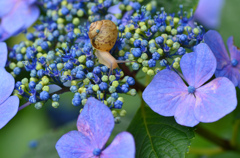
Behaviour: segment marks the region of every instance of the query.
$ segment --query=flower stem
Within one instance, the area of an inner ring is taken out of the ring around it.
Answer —
[[[230,141],[222,138],[218,136],[214,133],[211,132],[204,128],[199,125],[198,125],[196,130],[195,132],[199,134],[201,136],[205,138],[215,144],[221,147],[222,149],[227,150],[238,150],[233,146],[231,145]]]
[[[223,152],[225,151],[221,148],[220,147],[214,148],[208,149],[210,148],[192,148],[191,146],[189,153],[192,154],[196,154],[200,155],[209,156],[216,154],[218,154]]]
[[[240,120],[238,120],[240,119],[236,120],[234,124],[233,129],[232,137],[230,142],[232,146],[236,146],[237,144],[237,140],[240,123]]]
[[[62,89],[58,91],[54,92],[54,94],[60,94],[70,91],[68,87],[61,87]],[[30,103],[29,101],[27,102],[21,106],[19,107],[18,111],[19,111],[32,104],[33,103]],[[51,96],[52,96],[52,95],[51,94]]]

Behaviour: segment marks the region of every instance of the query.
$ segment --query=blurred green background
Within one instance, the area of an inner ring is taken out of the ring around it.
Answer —
[[[58,157],[54,145],[61,135],[66,132],[76,128],[75,122],[68,124],[67,129],[63,130],[56,130],[54,122],[51,121],[50,117],[58,117],[55,115],[47,113],[47,110],[53,111],[53,109],[50,104],[46,104],[42,109],[38,110],[31,106],[19,112],[4,128],[0,130],[0,158],[16,158],[29,157],[33,158],[42,157]],[[222,11],[221,24],[219,31],[223,38],[225,43],[226,43],[228,37],[233,35],[235,40],[235,45],[240,46],[240,22],[239,18],[240,12],[240,0],[227,0]],[[220,158],[224,158],[229,156],[239,158],[240,154],[232,152],[226,152],[217,154],[210,156],[206,154],[204,155],[197,154],[202,150],[207,153],[206,149],[211,150],[218,150],[217,146],[208,141],[196,134],[195,138],[192,142],[190,151],[187,157],[192,158],[205,157]],[[114,129],[112,139],[114,135],[126,129],[139,106],[140,106],[140,96],[134,97],[124,95],[125,100],[124,107],[127,111],[127,115],[121,119],[121,123],[116,125]],[[232,131],[232,126],[234,119],[234,113],[233,113],[214,123],[208,124],[200,124],[217,135],[230,140]],[[65,94],[61,97],[67,98],[62,101],[58,111],[75,111],[75,115],[80,109],[71,105],[71,94]],[[7,41],[11,45],[12,45],[22,40],[22,35],[17,38],[19,39],[13,38]],[[35,148],[30,148],[28,143],[32,140],[38,140],[38,146]],[[49,150],[42,151],[43,148]],[[141,77],[141,73],[137,76]]]

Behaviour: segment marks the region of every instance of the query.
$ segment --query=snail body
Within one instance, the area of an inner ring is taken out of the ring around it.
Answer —
[[[112,70],[118,67],[118,63],[122,62],[123,64],[123,61],[119,61],[114,58],[110,53],[109,51],[112,49],[116,42],[118,34],[117,26],[111,21],[109,20],[100,20],[102,21],[98,21],[91,23],[88,35],[90,35],[89,36],[92,46],[96,49],[96,53],[95,53],[100,63],[110,68],[110,72],[112,72]]]

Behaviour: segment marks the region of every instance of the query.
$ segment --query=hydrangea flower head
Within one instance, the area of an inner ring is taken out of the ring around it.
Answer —
[[[204,35],[205,44],[206,43],[210,47],[215,56],[217,60],[217,68],[215,74],[216,77],[226,77],[232,81],[234,85],[239,87],[240,89],[240,72],[239,74],[240,67],[240,63],[239,65],[240,59],[240,51],[237,47],[233,45],[233,37],[229,37],[227,43],[230,54],[230,58],[224,45],[224,44],[223,40],[221,36],[217,31],[211,30]]]
[[[60,157],[65,158],[71,157],[82,158],[92,157],[96,158],[100,156],[102,158],[133,158],[135,154],[135,149],[133,136],[127,132],[123,132],[117,135],[111,144],[106,149],[104,146],[108,139],[114,127],[114,119],[112,114],[108,107],[99,101],[93,98],[89,98],[82,111],[78,119],[77,124],[78,131],[71,131],[60,138],[56,144],[56,148]]]
[[[143,98],[148,105],[157,113],[164,116],[174,116],[177,122],[182,125],[192,127],[196,125],[200,122],[213,122],[218,120],[235,109],[237,104],[236,93],[235,87],[230,80],[224,77],[217,78],[210,82],[205,84],[204,83],[210,79],[214,73],[216,68],[216,60],[213,54],[210,49],[206,44],[203,43],[196,46],[194,52],[186,54],[181,58],[180,65],[181,69],[186,82],[187,82],[188,86],[186,85],[178,74],[168,69],[165,69],[156,74],[152,81],[143,92]]]
[[[4,66],[5,66],[7,59],[7,48],[5,43],[0,42],[0,84],[0,129],[6,125],[16,114],[18,110],[19,102],[19,100],[17,96],[10,96],[14,88],[14,84],[15,82],[13,76],[5,70]]]
[[[0,28],[0,41],[3,41],[10,37],[19,33],[33,24],[37,19],[40,13],[39,8],[34,4],[37,0],[1,0],[0,3],[0,17],[1,21]]]

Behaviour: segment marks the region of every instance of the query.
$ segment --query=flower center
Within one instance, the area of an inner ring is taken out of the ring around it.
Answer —
[[[238,62],[236,59],[233,59],[231,62],[231,63],[233,67],[237,66]]]
[[[195,87],[191,86],[188,87],[188,92],[190,93],[194,93],[195,91]]]
[[[101,149],[97,148],[96,147],[93,151],[93,154],[96,156],[100,156],[101,152]]]

